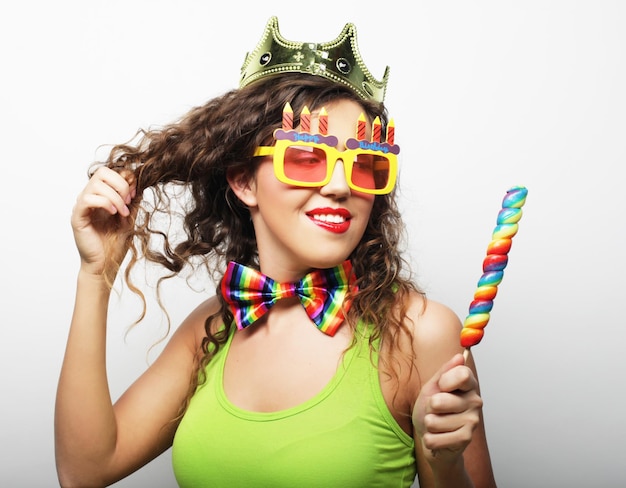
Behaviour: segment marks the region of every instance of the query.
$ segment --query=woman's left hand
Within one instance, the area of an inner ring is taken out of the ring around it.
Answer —
[[[421,441],[426,459],[434,470],[439,466],[444,466],[457,462],[472,439],[473,432],[480,422],[483,402],[478,392],[478,382],[472,370],[466,366],[462,354],[457,354],[440,368],[438,372],[422,387],[413,411],[413,425]]]

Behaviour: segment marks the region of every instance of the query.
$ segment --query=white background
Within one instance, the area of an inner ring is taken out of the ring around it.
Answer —
[[[484,340],[474,350],[480,371],[487,429],[495,472],[501,487],[617,487],[626,485],[623,444],[626,433],[624,279],[626,275],[623,166],[626,154],[626,3],[617,0],[507,1],[496,0],[315,2],[110,1],[5,2],[0,13],[0,73],[1,254],[2,260],[0,338],[1,428],[0,486],[56,487],[53,445],[54,394],[70,319],[78,260],[69,223],[71,208],[100,145],[126,141],[140,128],[166,123],[236,84],[244,54],[255,46],[270,15],[278,15],[283,36],[292,40],[325,41],[334,39],[348,20],[357,24],[361,54],[376,77],[391,65],[387,104],[396,124],[397,141],[401,146],[401,202],[409,231],[409,250],[419,281],[431,297],[450,305],[463,319],[480,273],[483,258],[504,193],[512,185],[525,185],[530,193]],[[124,333],[139,309],[127,293],[113,303],[109,350],[112,394],[116,397],[146,366],[148,348],[165,330],[159,310],[125,339]],[[189,292],[182,281],[167,287],[167,302],[175,324],[213,289],[196,282],[197,292]],[[168,453],[116,487],[173,486]]]

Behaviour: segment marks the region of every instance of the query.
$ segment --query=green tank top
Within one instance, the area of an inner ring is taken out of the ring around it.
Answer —
[[[387,407],[381,391],[378,372],[370,356],[367,340],[360,340],[357,345],[347,351],[335,375],[320,393],[296,407],[269,413],[262,413],[243,410],[230,403],[225,394],[222,381],[225,361],[233,335],[206,368],[206,382],[197,389],[175,435],[172,452],[174,474],[180,487],[187,488],[218,487],[318,488],[411,487],[416,473],[413,439],[400,428]]]

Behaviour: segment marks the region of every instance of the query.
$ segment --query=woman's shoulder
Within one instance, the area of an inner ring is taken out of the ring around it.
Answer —
[[[410,292],[405,300],[406,311],[406,316],[408,320],[408,325],[414,334],[420,336],[423,340],[432,339],[436,339],[438,336],[452,334],[458,336],[461,328],[461,322],[458,316],[450,307],[443,303],[427,297],[426,295],[415,292]]]
[[[200,347],[203,339],[206,335],[206,322],[209,317],[219,312],[220,308],[220,303],[216,295],[199,303],[187,316],[180,324],[175,334],[184,338],[184,342],[195,352],[200,351]],[[212,325],[217,326],[217,321],[214,320]]]
[[[406,324],[412,335],[412,348],[418,370],[427,376],[455,354],[462,352],[463,348],[460,343],[460,333],[462,326],[460,318],[451,307],[439,301],[428,298],[424,294],[412,293],[406,297]]]

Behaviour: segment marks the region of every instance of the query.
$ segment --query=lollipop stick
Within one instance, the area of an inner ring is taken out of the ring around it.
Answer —
[[[470,350],[470,349],[471,348],[465,348],[463,352],[464,363],[465,362],[466,364],[469,356]]]

